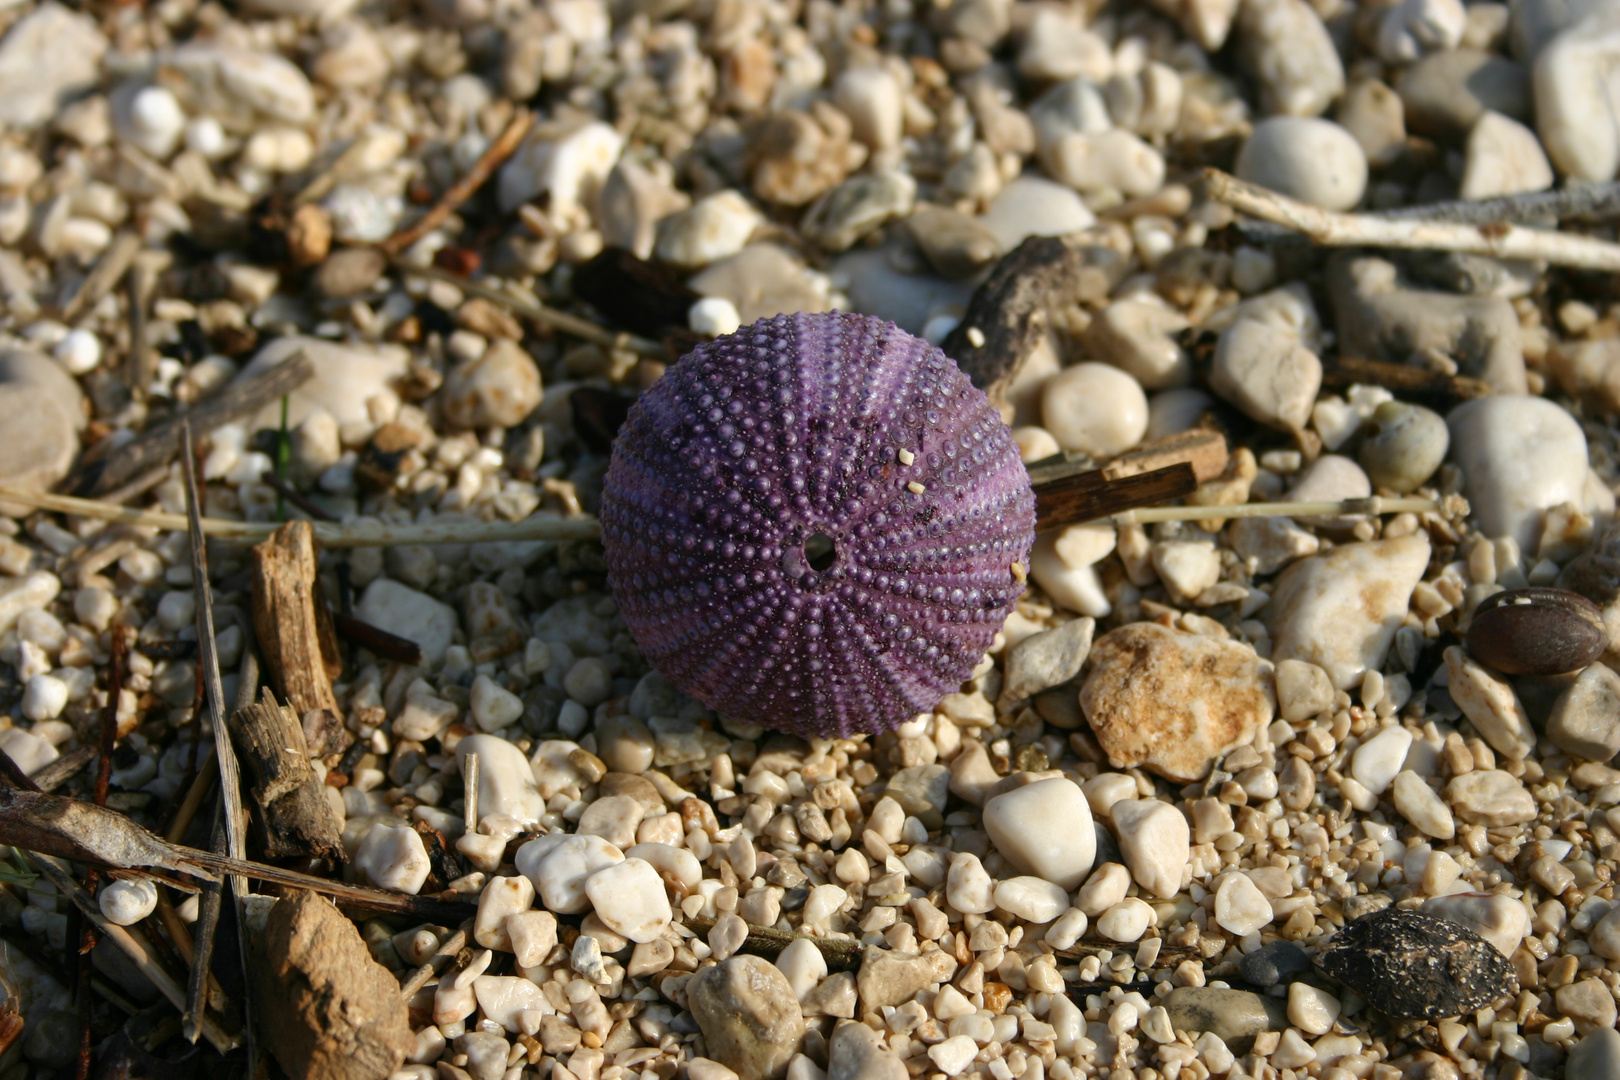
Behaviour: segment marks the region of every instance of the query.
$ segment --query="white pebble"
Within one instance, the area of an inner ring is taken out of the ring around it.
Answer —
[[[172,153],[181,138],[186,122],[186,117],[175,95],[165,87],[149,86],[137,92],[129,104],[129,117],[131,124],[130,138],[141,150],[157,159],[165,159]]]
[[[1151,906],[1139,898],[1130,897],[1108,908],[1097,921],[1097,929],[1105,937],[1113,941],[1125,943],[1137,941],[1156,920],[1156,914]]]
[[[662,880],[653,866],[639,858],[627,858],[620,862],[596,872],[585,880],[584,888],[598,919],[611,930],[639,944],[656,940],[671,923],[672,911]]]
[[[992,879],[977,856],[969,852],[960,852],[951,856],[946,887],[946,898],[951,907],[964,914],[981,914],[990,912],[995,906]]]
[[[1147,430],[1148,413],[1147,400],[1140,385],[1128,374],[1110,365],[1096,362],[1083,362],[1063,370],[1048,381],[1041,391],[1043,425],[1063,449],[1083,452],[1096,457],[1112,457],[1138,444]]]
[[[803,937],[796,937],[779,955],[775,964],[786,978],[796,997],[801,1000],[827,976],[828,969],[824,956],[811,939]]]
[[[520,876],[499,876],[489,879],[479,897],[473,932],[474,940],[483,947],[506,952],[515,951],[506,930],[507,917],[529,910],[533,905],[535,890],[528,878]]]
[[[495,732],[507,727],[523,715],[524,706],[521,699],[497,683],[487,675],[481,674],[475,678],[469,694],[469,705],[474,719],[480,729],[486,732]]]
[[[69,332],[53,350],[53,355],[69,373],[76,376],[86,374],[98,366],[102,357],[102,347],[99,339],[95,333],[87,329],[77,328]]]
[[[998,851],[1018,869],[1056,884],[1065,890],[1077,887],[1091,869],[1095,856],[1096,840],[1089,807],[1081,788],[1068,778],[1054,777],[1020,787],[987,800],[983,810],[983,823]],[[1064,829],[1050,829],[1050,822],[1064,822]]]
[[[1396,775],[1392,783],[1392,800],[1398,812],[1414,826],[1430,837],[1449,840],[1455,836],[1455,823],[1452,812],[1441,797],[1413,770],[1404,770]]]
[[[560,835],[552,834],[526,843],[518,851],[514,861],[517,869],[533,882],[545,908],[559,914],[581,914],[591,905],[585,887],[589,877],[601,870],[625,860],[620,849],[600,837],[588,835]]]
[[[693,332],[711,337],[715,337],[735,332],[740,327],[741,319],[735,304],[725,297],[705,297],[693,303],[688,312],[688,325]]]
[[[979,1046],[969,1035],[957,1035],[938,1043],[927,1050],[927,1055],[946,1076],[955,1076],[962,1071],[977,1057]]]
[[[1341,1006],[1337,996],[1302,981],[1295,981],[1289,987],[1287,1012],[1290,1022],[1303,1031],[1313,1035],[1322,1035],[1328,1032],[1339,1015]]]
[[[53,719],[61,713],[68,701],[70,687],[60,679],[50,674],[39,674],[29,678],[25,687],[20,706],[24,716],[34,722]]]
[[[1190,858],[1190,830],[1185,816],[1170,804],[1153,799],[1117,801],[1110,810],[1121,852],[1132,877],[1143,891],[1162,899],[1171,899],[1180,891]]]
[[[1044,940],[1058,950],[1071,948],[1084,934],[1089,922],[1086,913],[1072,906],[1054,921],[1045,934]]]
[[[428,856],[421,835],[408,825],[391,825],[379,823],[373,826],[362,841],[351,863],[376,887],[414,895],[419,892],[431,868]]]
[[[220,122],[212,117],[201,117],[188,123],[184,135],[186,148],[207,159],[212,160],[222,156],[230,143]]]
[[[539,910],[527,910],[506,916],[504,928],[519,966],[531,968],[541,965],[556,945],[558,940],[556,917],[553,913]]]
[[[176,631],[193,624],[195,617],[195,594],[189,590],[177,590],[166,593],[158,602],[156,614],[159,621],[167,630]]]
[[[1041,878],[1030,876],[1019,876],[999,881],[994,888],[994,905],[1025,921],[1039,924],[1053,921],[1068,908],[1068,895],[1064,889]]]
[[[1382,795],[1400,771],[1413,742],[1413,733],[1397,725],[1392,725],[1384,728],[1357,748],[1352,757],[1350,774],[1374,795]]]
[[[1336,212],[1353,208],[1361,199],[1366,187],[1368,167],[1365,153],[1350,132],[1330,121],[1299,116],[1274,116],[1258,123],[1240,151],[1235,166],[1236,176],[1290,197]]]
[[[158,898],[155,885],[149,878],[117,879],[104,886],[97,894],[97,901],[103,915],[111,922],[120,926],[131,926],[141,921],[155,910]]]
[[[1215,919],[1221,927],[1240,937],[1255,933],[1272,921],[1273,910],[1268,900],[1251,878],[1241,872],[1225,873],[1216,891]]]

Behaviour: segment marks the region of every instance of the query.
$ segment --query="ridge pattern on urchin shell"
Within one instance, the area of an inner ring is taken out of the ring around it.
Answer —
[[[1012,434],[987,399],[940,350],[876,317],[833,312],[776,316],[697,347],[640,396],[616,438],[599,512],[609,581],[623,618],[646,659],[682,690],[728,718],[810,737],[885,731],[936,705],[969,678],[1019,597],[1034,537],[1034,496]],[[831,539],[830,562],[814,547]]]

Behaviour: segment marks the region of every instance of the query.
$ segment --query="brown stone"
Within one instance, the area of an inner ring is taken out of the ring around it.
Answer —
[[[1182,633],[1154,623],[1135,623],[1112,631],[1095,642],[1090,657],[1092,669],[1080,693],[1080,704],[1102,748],[1115,768],[1142,766],[1175,782],[1188,783],[1205,777],[1216,758],[1250,741],[1259,727],[1271,721],[1276,706],[1269,677],[1263,677],[1263,663],[1250,646],[1233,641]]]
[[[256,950],[263,959],[256,967],[261,1037],[289,1077],[328,1080],[379,1080],[398,1068],[415,1042],[397,979],[373,959],[354,924],[324,898],[299,890],[275,902]]]
[[[687,985],[688,1006],[703,1033],[707,1055],[736,1072],[741,1080],[781,1080],[805,1030],[802,1010],[785,976],[771,963],[753,955],[738,955],[697,973]]]

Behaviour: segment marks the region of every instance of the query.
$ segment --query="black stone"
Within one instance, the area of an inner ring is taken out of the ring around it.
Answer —
[[[1317,966],[1390,1017],[1433,1020],[1472,1012],[1519,991],[1517,981],[1509,961],[1496,948],[1463,924],[1392,906],[1348,923],[1318,956]]]
[[[1311,966],[1310,957],[1305,951],[1291,942],[1278,940],[1244,957],[1240,965],[1240,972],[1244,980],[1257,986],[1269,987],[1292,978],[1309,970]]]

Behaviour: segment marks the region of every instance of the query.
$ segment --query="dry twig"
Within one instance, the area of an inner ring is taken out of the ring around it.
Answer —
[[[1334,247],[1368,247],[1459,252],[1505,259],[1539,260],[1558,265],[1609,272],[1620,270],[1620,245],[1575,234],[1525,228],[1502,222],[1480,225],[1333,213],[1245,182],[1213,168],[1205,173],[1206,191],[1213,198],[1245,214],[1294,229],[1320,245]]]
[[[633,334],[615,332],[583,318],[531,301],[519,299],[499,289],[443,271],[436,267],[419,265],[396,258],[392,262],[394,269],[403,274],[447,282],[466,293],[484,298],[532,321],[578,337],[607,349],[624,350],[658,360],[669,360],[669,352],[661,343]]]
[[[533,125],[535,115],[520,106],[502,134],[488,147],[463,178],[446,191],[429,211],[411,226],[395,233],[378,246],[390,256],[395,256],[440,225],[487,181],[489,177],[518,147]]]

